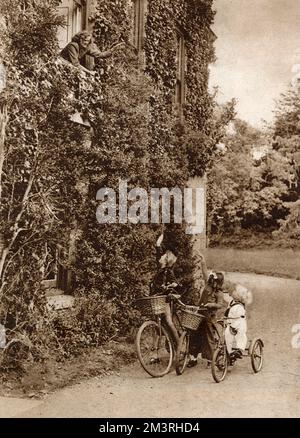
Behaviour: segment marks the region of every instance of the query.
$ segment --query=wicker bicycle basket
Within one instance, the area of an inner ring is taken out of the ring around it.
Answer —
[[[184,328],[195,331],[196,330],[197,330],[200,324],[205,317],[204,315],[199,314],[194,310],[190,310],[182,309],[181,312],[181,323]]]
[[[157,315],[162,314],[165,312],[166,304],[166,296],[164,295],[162,296],[156,296],[146,297],[138,299],[136,303],[142,313],[146,315]]]

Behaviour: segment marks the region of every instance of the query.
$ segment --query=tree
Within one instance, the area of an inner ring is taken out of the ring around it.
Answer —
[[[289,190],[285,200],[285,205],[289,212],[287,216],[279,222],[281,226],[279,232],[275,235],[283,237],[284,236],[299,240],[300,226],[299,220],[300,214],[300,205],[299,201],[300,197],[300,99],[299,90],[291,89],[282,95],[280,100],[277,104],[275,115],[275,121],[273,141],[273,149],[285,156],[290,168],[289,181]]]
[[[209,219],[211,226],[211,236],[217,235],[231,234],[243,229],[250,229],[254,231],[275,229],[278,227],[277,220],[285,217],[287,209],[283,204],[283,200],[288,193],[288,183],[290,176],[289,164],[288,159],[279,152],[270,149],[267,134],[249,126],[246,122],[236,119],[233,124],[233,131],[229,132],[223,141],[225,149],[216,160],[208,176],[209,184]],[[260,159],[255,159],[254,151],[262,153]]]

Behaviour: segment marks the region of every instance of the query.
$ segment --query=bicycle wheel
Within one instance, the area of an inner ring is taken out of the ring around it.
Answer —
[[[145,321],[138,331],[136,339],[136,347],[139,360],[144,370],[153,377],[161,377],[167,374],[170,370],[172,363],[174,354],[171,340],[165,328],[154,321]]]
[[[251,363],[254,373],[258,373],[262,368],[263,364],[263,343],[261,339],[256,339],[251,342],[250,348],[249,346],[249,351],[251,358]]]
[[[181,375],[184,371],[188,361],[189,353],[189,337],[187,333],[188,332],[183,332],[180,338],[177,349],[176,354],[176,362],[175,367],[177,375]]]
[[[211,365],[212,376],[216,383],[218,383],[224,380],[226,376],[228,368],[228,358],[226,349],[225,345],[219,348],[214,352]]]

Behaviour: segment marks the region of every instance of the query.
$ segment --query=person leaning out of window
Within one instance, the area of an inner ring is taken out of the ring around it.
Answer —
[[[69,42],[60,53],[60,56],[64,59],[69,62],[74,66],[82,69],[85,71],[91,72],[83,66],[87,54],[95,59],[104,58],[109,58],[117,48],[124,44],[123,42],[120,42],[111,46],[111,48],[105,51],[100,51],[93,41],[91,33],[87,31],[82,31],[74,35],[70,43]]]

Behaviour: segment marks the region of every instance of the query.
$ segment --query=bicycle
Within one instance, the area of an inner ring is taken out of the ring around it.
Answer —
[[[175,293],[169,293],[169,295],[152,296],[138,299],[136,303],[141,309],[144,314],[152,316],[148,319],[140,326],[136,336],[136,348],[139,360],[144,370],[153,377],[162,377],[169,372],[176,356],[177,347],[177,343],[169,327],[164,318],[165,308],[168,301],[170,305],[172,317],[174,324],[180,336],[184,330],[181,321],[180,309],[188,307],[180,300],[181,296]],[[173,288],[167,287],[164,290],[174,292]]]
[[[211,367],[212,375],[216,383],[220,383],[225,379],[228,369],[228,365],[233,366],[237,359],[236,354],[229,355],[226,343],[225,334],[225,330],[229,322],[232,318],[225,317],[218,321],[222,327],[222,333],[219,339],[218,345],[213,355]],[[264,346],[263,342],[260,338],[256,338],[248,342],[248,346],[245,350],[242,357],[251,357],[251,365],[254,373],[258,373],[262,369],[263,363],[263,350]],[[233,348],[234,353],[237,349]]]

